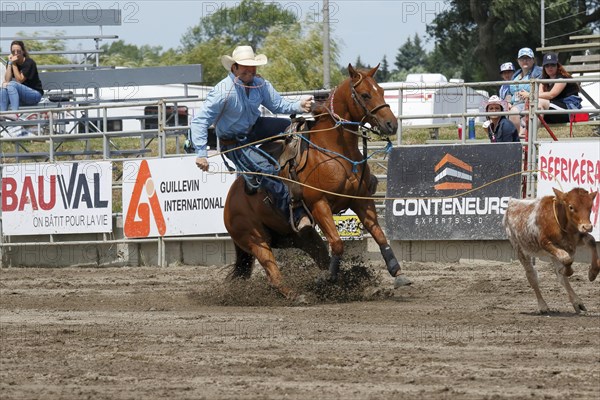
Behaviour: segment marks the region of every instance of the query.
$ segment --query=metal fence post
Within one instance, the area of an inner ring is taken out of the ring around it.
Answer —
[[[398,90],[398,108],[397,106],[398,114],[398,120],[399,122],[397,138],[398,145],[402,144],[403,122],[402,116],[403,108],[403,89],[401,86]]]

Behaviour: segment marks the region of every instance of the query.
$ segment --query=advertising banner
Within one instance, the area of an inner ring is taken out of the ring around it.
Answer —
[[[342,240],[358,240],[364,238],[364,226],[355,213],[350,210],[347,210],[340,215],[333,215],[333,219],[339,235]],[[315,224],[315,228],[324,240],[325,236],[319,226]]]
[[[387,197],[392,199],[386,200],[386,229],[388,238],[396,240],[490,240],[506,238],[502,220],[510,197],[519,197],[521,178],[520,174],[522,152],[520,143],[488,143],[490,144],[423,146],[401,146],[393,149],[388,164]]]
[[[112,167],[110,161],[94,161],[92,162],[76,162],[49,164],[44,163],[12,164],[5,165],[2,169],[2,235],[58,234],[73,233],[100,233],[112,231]]]
[[[124,233],[125,237],[132,238],[227,233],[223,220],[223,212],[228,190],[237,176],[228,172],[221,159],[211,159],[209,172],[203,172],[195,165],[195,156],[191,155],[175,158],[125,161],[123,165],[123,199]]]
[[[553,187],[566,192],[576,187],[580,187],[591,192],[600,190],[600,139],[594,140],[567,143],[563,142],[549,142],[541,144],[539,150],[538,167],[540,171],[538,175],[537,196],[541,197],[549,195],[554,196]],[[596,240],[600,240],[600,220],[599,216],[600,200],[600,193],[594,200],[590,219],[594,227],[592,233]]]

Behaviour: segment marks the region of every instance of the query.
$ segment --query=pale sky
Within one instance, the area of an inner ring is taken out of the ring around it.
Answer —
[[[363,63],[375,65],[386,55],[392,69],[399,46],[416,33],[424,40],[426,27],[438,13],[449,7],[444,1],[356,0],[330,0],[331,40],[337,40],[341,48],[340,64],[354,63],[360,54]],[[54,10],[58,8],[66,10],[79,8],[88,9],[100,8],[121,9],[123,22],[122,26],[108,26],[103,28],[103,34],[114,34],[127,43],[138,45],[162,46],[164,50],[179,47],[181,38],[190,26],[197,25],[202,17],[209,15],[220,7],[230,7],[240,2],[226,1],[188,0],[96,1],[61,0],[55,1],[24,1],[20,0],[8,1],[2,0],[0,4],[1,11],[19,10],[44,9]],[[322,20],[322,0],[294,0],[277,2],[285,9],[294,12],[302,22],[309,14]],[[63,27],[64,35],[80,35],[97,34],[99,28]],[[0,37],[13,36],[20,30],[30,34],[36,30],[32,28],[23,29],[0,27]],[[434,46],[431,42],[423,43],[424,47],[429,50]],[[79,46],[86,49],[92,44],[84,41]],[[4,54],[9,43],[1,42],[2,50]],[[48,34],[47,28],[41,28],[37,31],[45,30]]]

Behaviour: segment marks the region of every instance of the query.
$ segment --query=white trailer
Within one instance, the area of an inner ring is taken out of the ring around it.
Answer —
[[[385,91],[385,99],[396,116],[400,116],[398,107],[400,92],[398,88],[402,86],[402,117],[408,116],[442,114],[455,114],[464,112],[463,88],[449,86],[446,77],[441,74],[408,74],[406,82],[388,82],[379,84]],[[403,119],[402,124],[406,126],[423,126],[447,123],[461,123],[463,118],[457,117],[428,117],[415,119]],[[466,112],[474,112],[483,111],[483,106],[488,97],[487,92],[477,91],[467,87],[466,92],[467,97]],[[484,122],[484,117],[477,117],[476,122]],[[453,79],[450,83],[456,82]],[[431,88],[432,84],[436,86]]]

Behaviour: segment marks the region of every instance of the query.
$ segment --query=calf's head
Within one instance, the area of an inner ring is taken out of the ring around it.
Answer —
[[[575,188],[566,193],[564,193],[557,189],[553,188],[557,201],[562,204],[565,210],[567,220],[567,224],[576,228],[578,232],[583,233],[591,232],[593,228],[590,218],[591,211],[595,197],[597,192],[590,193],[584,189],[580,188]]]

